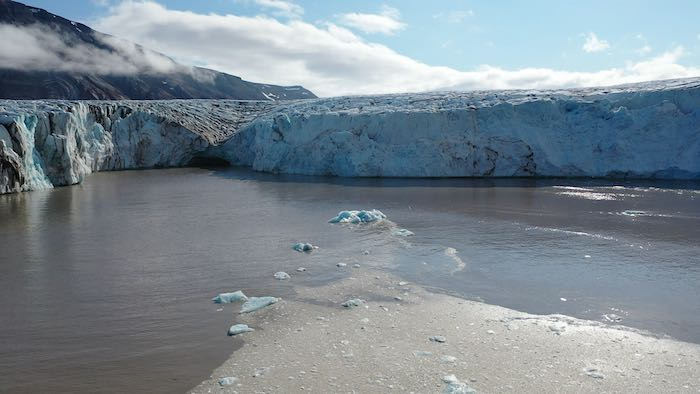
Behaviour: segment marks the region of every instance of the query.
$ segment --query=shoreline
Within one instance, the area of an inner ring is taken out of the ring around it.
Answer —
[[[231,392],[402,392],[431,393],[470,388],[479,392],[674,392],[700,392],[700,345],[663,338],[656,338],[630,328],[611,326],[561,315],[533,315],[497,306],[432,292],[415,284],[403,282],[389,273],[364,267],[353,269],[351,277],[319,287],[296,286],[297,295],[291,300],[285,300],[252,314],[237,315],[239,304],[225,305],[223,313],[231,313],[231,324],[244,323],[256,330],[234,338],[244,343],[229,359],[189,393]],[[341,303],[354,297],[367,301],[358,307],[344,308]],[[221,386],[219,380],[226,377],[236,378],[232,385]],[[431,341],[433,336],[444,337],[444,342]],[[459,382],[450,382],[449,375],[454,375]]]

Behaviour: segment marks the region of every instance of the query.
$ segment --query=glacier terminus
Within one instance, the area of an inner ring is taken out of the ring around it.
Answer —
[[[700,179],[700,78],[621,85],[615,87],[554,90],[485,91],[337,97],[286,102],[213,100],[119,101],[0,101],[0,193],[11,193],[79,183],[91,172],[131,169],[187,166],[196,160],[220,160],[266,172],[354,177],[585,177],[663,179]]]

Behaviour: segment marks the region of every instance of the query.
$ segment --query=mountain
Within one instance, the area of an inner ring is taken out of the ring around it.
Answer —
[[[0,0],[0,35],[3,39],[0,47],[3,53],[0,57],[0,98],[15,99],[141,99],[195,99],[200,98],[254,100],[279,100],[316,98],[314,94],[300,86],[280,86],[249,82],[235,76],[204,68],[185,66],[162,54],[143,47],[94,30],[87,26],[58,16],[41,9],[8,0]]]

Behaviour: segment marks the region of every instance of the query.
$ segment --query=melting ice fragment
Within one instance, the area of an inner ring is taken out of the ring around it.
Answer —
[[[346,301],[341,304],[343,307],[348,308],[357,307],[363,304],[365,301],[361,299],[351,299]]]
[[[477,391],[470,387],[466,384],[457,379],[455,375],[448,375],[443,378],[443,382],[447,383],[447,387],[444,389],[443,394],[475,394]]]
[[[211,299],[213,302],[219,304],[226,304],[235,302],[246,301],[249,299],[243,292],[239,290],[239,291],[228,293],[222,293]]]
[[[267,297],[251,297],[243,304],[241,309],[239,313],[246,313],[253,312],[260,309],[278,302],[280,298],[265,296]]]
[[[318,246],[315,246],[309,243],[301,243],[301,242],[293,245],[293,249],[299,252],[311,252],[315,249],[318,249]]]
[[[392,233],[393,235],[406,237],[416,235],[411,231],[406,229],[400,228],[402,229],[396,229],[392,231]]]
[[[237,324],[231,326],[228,331],[228,336],[233,336],[244,333],[255,331],[246,324]]]
[[[370,211],[363,210],[359,210],[343,211],[339,212],[337,216],[329,220],[330,223],[355,223],[353,224],[375,222],[382,221],[388,217],[380,211],[375,209],[374,209]]]
[[[237,378],[233,377],[225,377],[220,379],[219,379],[218,383],[222,386],[226,386],[233,385],[237,380]]]
[[[457,358],[453,356],[448,355],[444,355],[440,357],[440,361],[443,363],[455,363],[457,362]]]
[[[437,336],[432,336],[428,339],[430,339],[430,341],[435,342],[442,343],[446,342],[446,338],[444,336],[436,335]]]
[[[276,272],[274,275],[274,278],[278,280],[285,280],[290,279],[290,275],[285,272],[281,271],[280,272]]]

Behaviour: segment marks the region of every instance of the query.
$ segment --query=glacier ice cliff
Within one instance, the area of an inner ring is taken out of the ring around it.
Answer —
[[[1,100],[0,105],[0,194],[13,192],[42,189],[79,183],[91,172],[102,171],[185,166],[198,156],[204,156],[207,148],[229,138],[241,126],[271,107],[272,103],[224,100],[121,101],[17,101]]]
[[[676,179],[700,179],[700,78],[596,88],[559,90],[453,92],[329,98],[282,103],[222,100],[121,101],[0,101],[0,194],[78,183],[93,171],[185,166],[196,158],[222,159],[232,164],[249,166],[258,171],[315,175],[408,177],[552,177],[563,176]]]
[[[700,78],[599,88],[538,91],[493,91],[454,93],[433,93],[320,99],[293,103],[265,114],[235,135],[221,147],[221,155],[233,163],[251,166],[258,171],[318,175],[392,177],[499,177],[560,176],[662,178],[700,178]]]

